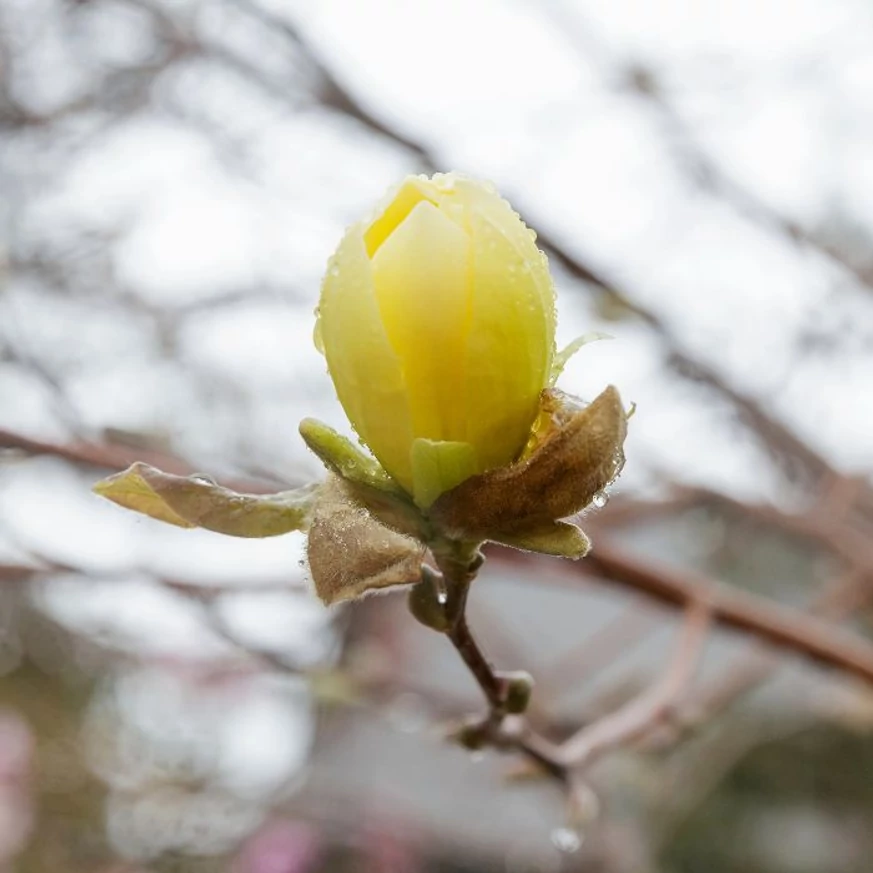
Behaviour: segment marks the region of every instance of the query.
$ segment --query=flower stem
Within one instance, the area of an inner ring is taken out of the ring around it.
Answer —
[[[482,651],[471,631],[466,619],[466,607],[469,587],[482,563],[481,553],[474,546],[449,552],[437,551],[434,556],[446,586],[456,603],[453,620],[446,635],[458,652],[481,689],[489,705],[489,720],[499,724],[505,714],[507,683],[495,670]]]

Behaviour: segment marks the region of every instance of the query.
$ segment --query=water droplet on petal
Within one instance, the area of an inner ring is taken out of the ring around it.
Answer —
[[[568,827],[560,827],[554,829],[551,833],[550,838],[552,843],[557,850],[564,854],[572,854],[579,850],[582,842],[582,838],[578,831]]]
[[[205,484],[212,486],[218,485],[217,484],[216,480],[204,474],[194,474],[189,477],[189,480],[192,481]]]
[[[446,604],[448,600],[448,596],[447,592],[443,591],[438,591],[436,598],[438,603],[442,605]]]
[[[592,505],[596,508],[600,509],[606,506],[608,501],[608,496],[605,492],[601,491],[595,494],[592,498]]]

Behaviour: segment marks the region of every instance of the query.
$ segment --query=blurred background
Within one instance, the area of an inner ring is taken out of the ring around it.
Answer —
[[[307,873],[311,871],[564,873],[859,873],[873,869],[873,695],[859,681],[720,630],[712,633],[688,707],[653,734],[602,759],[588,776],[601,810],[581,829],[568,829],[561,790],[494,752],[471,754],[444,741],[450,720],[482,708],[477,689],[444,639],[413,622],[399,594],[326,611],[310,593],[298,535],[243,542],[139,519],[89,494],[92,482],[141,458],[172,472],[202,472],[233,486],[280,489],[323,475],[295,432],[306,414],[348,431],[311,334],[321,272],[344,229],[405,173],[455,169],[493,181],[540,236],[558,284],[559,344],[594,329],[615,337],[585,348],[567,367],[561,387],[590,400],[609,382],[635,403],[624,473],[607,507],[588,521],[596,543],[848,623],[856,635],[870,634],[869,584],[873,578],[873,9],[866,0],[369,0],[0,0],[0,872],[5,873]],[[538,682],[531,722],[557,740],[645,689],[666,659],[677,624],[675,610],[554,559],[521,562],[495,550],[473,592],[469,620],[499,667],[528,669]]]

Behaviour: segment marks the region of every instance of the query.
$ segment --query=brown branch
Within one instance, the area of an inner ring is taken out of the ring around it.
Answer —
[[[70,462],[103,470],[119,471],[137,462],[144,462],[174,475],[191,475],[202,471],[187,461],[172,454],[114,444],[88,442],[79,440],[68,443],[64,443],[30,437],[7,429],[0,429],[0,450],[16,450],[28,455],[50,455]],[[268,493],[276,490],[275,485],[254,479],[223,479],[222,483],[235,490],[247,493]]]
[[[493,713],[502,710],[505,702],[505,682],[498,677],[473,636],[467,623],[465,614],[462,613],[452,629],[447,634],[447,638],[451,641],[483,692]]]
[[[697,697],[687,701],[683,709],[676,712],[672,725],[673,730],[669,736],[659,738],[659,745],[676,742],[690,729],[709,721],[725,712],[740,698],[771,678],[785,662],[785,658],[759,643],[749,646],[748,650],[717,679]],[[872,591],[867,579],[855,572],[835,579],[809,607],[809,613],[834,620],[845,619],[869,601]]]
[[[692,602],[701,601],[711,609],[714,620],[724,626],[755,635],[764,642],[788,649],[825,665],[838,668],[873,683],[873,645],[826,622],[779,605],[772,601],[716,582],[698,573],[660,566],[652,562],[630,557],[601,539],[590,555],[579,565],[584,573],[593,573],[599,578],[617,583],[669,605],[683,607]]]
[[[862,497],[867,483],[835,475],[830,481],[831,485],[819,502],[807,511],[799,513],[785,512],[772,505],[745,503],[729,496],[706,488],[675,488],[677,499],[684,501],[686,506],[709,504],[725,508],[743,517],[748,517],[800,537],[814,541],[834,552],[850,566],[873,574],[873,541],[862,531],[858,530],[846,519],[852,506],[845,503],[844,492],[851,489],[855,498]]]
[[[0,564],[0,582],[6,583],[25,582],[30,580],[46,571],[36,566],[17,564]]]
[[[592,762],[595,757],[640,737],[669,716],[687,690],[697,668],[710,624],[710,609],[704,601],[695,600],[688,604],[680,634],[673,655],[660,679],[641,694],[616,711],[583,728],[560,746],[558,760],[568,767],[578,769]]]

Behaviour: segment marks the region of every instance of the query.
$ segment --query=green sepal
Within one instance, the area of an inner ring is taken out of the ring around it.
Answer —
[[[583,557],[590,551],[591,543],[587,536],[576,525],[563,521],[558,521],[552,525],[536,530],[513,534],[501,534],[493,538],[495,542],[520,550],[540,553],[562,558],[578,559]]]
[[[363,453],[354,443],[325,424],[313,418],[305,418],[299,424],[299,432],[309,448],[320,459],[327,469],[347,483],[354,499],[373,514],[378,520],[396,532],[419,539],[427,539],[429,535],[428,524],[413,502],[411,497],[381,466],[376,460]]]
[[[477,472],[477,460],[474,447],[469,443],[465,442],[432,440],[419,437],[412,442],[410,454],[414,487],[414,502],[426,510],[441,494],[455,487]]]
[[[94,492],[125,508],[138,512],[160,521],[184,528],[201,528],[232,536],[252,538],[264,538],[307,529],[318,487],[311,485],[290,491],[266,495],[242,494],[197,476],[186,477],[165,473],[144,463],[135,463],[126,470],[102,480],[93,486]]]
[[[299,425],[299,432],[307,445],[329,470],[349,482],[404,497],[406,493],[387,473],[376,460],[368,456],[355,446],[353,442],[324,423],[312,418],[304,418]]]

